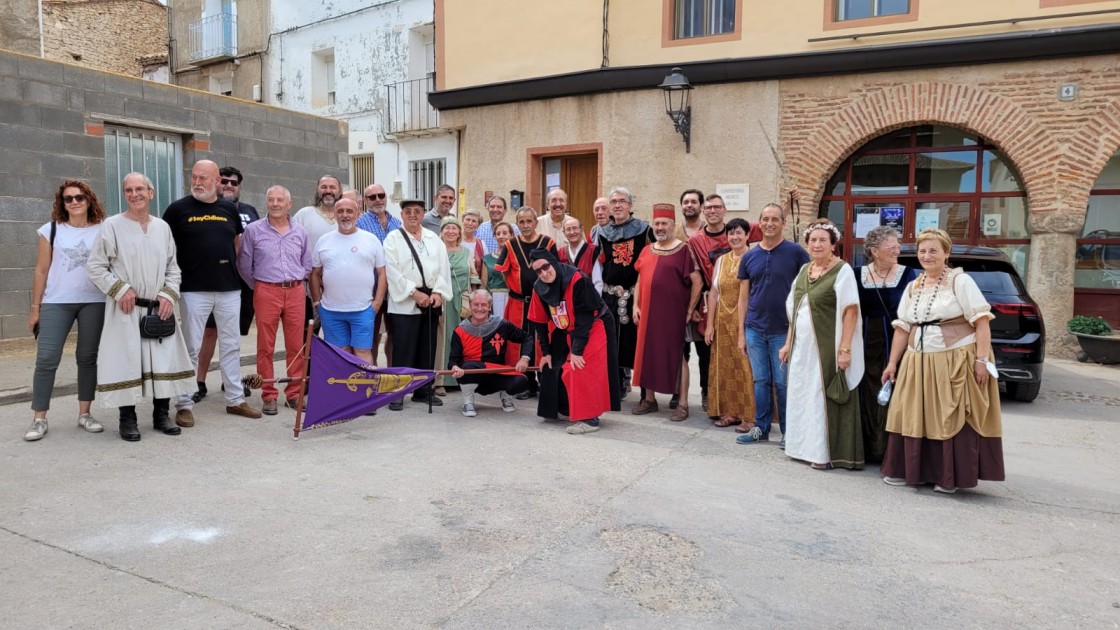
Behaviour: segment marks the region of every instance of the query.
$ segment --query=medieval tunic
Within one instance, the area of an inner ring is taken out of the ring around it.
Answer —
[[[695,267],[691,252],[685,243],[681,242],[669,250],[661,250],[654,246],[644,248],[636,264],[639,275],[639,305],[641,317],[638,327],[638,343],[635,356],[633,382],[639,386],[660,393],[675,393],[678,387],[686,328],[686,316],[691,296],[692,284],[690,276]]]
[[[599,227],[598,234],[603,270],[603,299],[615,320],[618,343],[618,359],[620,367],[627,368],[634,367],[638,330],[630,312],[632,305],[631,293],[637,282],[638,274],[635,265],[641,253],[654,239],[651,226],[641,220],[633,218],[620,224],[609,223]]]
[[[535,242],[527,243],[518,238],[512,238],[506,243],[499,256],[495,269],[504,274],[509,292],[509,296],[504,315],[505,319],[524,330],[528,330],[528,323],[525,317],[525,312],[533,291],[533,287],[536,277],[530,266],[530,254],[534,249],[543,248],[556,252],[556,245],[549,236],[539,235]],[[510,344],[507,354],[507,361],[512,364],[522,355],[519,344]],[[526,352],[526,356],[534,357],[534,353]]]
[[[841,262],[814,281],[809,280],[810,263],[803,266],[794,282],[785,307],[794,333],[788,379],[789,395],[786,406],[787,428],[785,452],[790,457],[816,464],[831,464],[837,468],[861,469],[864,464],[858,395],[857,388],[864,373],[862,325],[858,318],[851,342],[851,364],[844,372],[844,379],[850,392],[847,403],[840,404],[825,395],[826,388],[837,373],[837,359],[841,338],[843,314],[846,308],[855,305],[858,310],[859,298],[854,273],[848,264]]]
[[[989,305],[973,279],[959,269],[950,269],[945,284],[918,289],[918,281],[912,281],[903,294],[893,326],[911,332],[907,349],[899,365],[887,419],[888,444],[881,471],[884,476],[902,478],[909,484],[933,483],[946,488],[970,488],[976,486],[978,479],[1002,481],[1004,477],[1000,399],[997,379],[990,377],[982,387],[976,381],[974,373],[977,354],[991,356],[991,347],[977,351],[974,324],[981,318],[993,319]]]
[[[877,404],[877,396],[882,386],[881,377],[890,356],[894,330],[891,323],[897,316],[899,302],[907,285],[918,276],[918,271],[912,268],[899,265],[894,274],[884,279],[875,277],[867,266],[857,269],[858,286],[865,346],[865,373],[859,389],[860,395],[861,417],[865,458],[869,462],[880,462],[885,452],[887,443],[886,424],[888,407]]]
[[[476,324],[469,319],[462,321],[454,331],[449,350],[448,369],[458,366],[466,370],[484,368],[509,367],[505,364],[507,343],[532,343],[532,333],[527,333],[499,316],[491,315],[489,319],[481,324]],[[509,394],[516,394],[528,389],[528,381],[525,375],[512,369],[506,372],[490,374],[467,374],[457,380],[462,384],[478,384],[477,393],[482,396],[505,390]]]
[[[176,250],[169,226],[157,217],[150,217],[146,233],[140,223],[122,214],[105,219],[86,266],[91,282],[107,295],[104,325],[99,348],[97,397],[101,405],[109,408],[135,405],[149,399],[177,398],[181,394],[192,394],[196,388],[194,370],[178,322],[174,335],[161,339],[140,339],[139,319],[148,309],[136,305],[128,315],[120,309],[117,302],[131,288],[139,298],[155,301],[161,295],[176,304],[179,298],[180,270],[176,260]]]
[[[753,376],[748,358],[738,349],[737,342],[739,332],[738,301],[740,282],[736,276],[741,257],[730,251],[717,259],[714,269],[712,289],[716,299],[715,311],[708,313],[709,325],[714,326],[714,334],[708,380],[709,403],[708,414],[712,416],[731,416],[750,423],[754,417]]]
[[[537,337],[545,337],[556,331],[565,331],[571,354],[581,355],[585,362],[584,369],[574,369],[567,360],[561,365],[562,372],[561,379],[567,390],[570,420],[574,422],[598,418],[603,412],[620,410],[620,380],[612,315],[589,279],[573,267],[557,264],[557,277],[553,284],[562,283],[562,291],[550,292],[546,299],[538,289],[534,291],[527,318],[535,325]],[[553,355],[552,360],[556,366],[557,356]]]

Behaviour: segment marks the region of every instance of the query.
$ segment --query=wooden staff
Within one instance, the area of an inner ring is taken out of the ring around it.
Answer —
[[[301,384],[297,401],[296,408],[295,421],[293,429],[293,439],[297,441],[299,436],[305,396],[307,389],[308,375],[310,360],[311,337],[313,333],[314,325],[314,320],[308,320],[307,323],[305,337],[305,342],[301,351],[303,358],[303,375],[299,379]]]

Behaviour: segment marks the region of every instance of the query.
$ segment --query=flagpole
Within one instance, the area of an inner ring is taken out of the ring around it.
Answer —
[[[303,354],[303,373],[301,379],[301,384],[296,406],[295,421],[293,429],[293,439],[297,441],[300,433],[301,422],[304,405],[305,395],[309,387],[308,377],[310,360],[310,345],[314,327],[314,320],[308,320],[305,336],[305,342],[300,352]]]

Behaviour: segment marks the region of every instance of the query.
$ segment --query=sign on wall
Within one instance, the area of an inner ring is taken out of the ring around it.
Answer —
[[[723,198],[726,210],[731,211],[747,211],[749,208],[749,184],[744,183],[742,184],[716,184],[716,193]]]

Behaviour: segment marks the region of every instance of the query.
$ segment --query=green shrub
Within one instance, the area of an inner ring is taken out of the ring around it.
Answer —
[[[1093,335],[1107,335],[1111,333],[1112,329],[1104,319],[1100,317],[1088,317],[1079,315],[1074,317],[1067,323],[1067,327],[1070,332]]]

